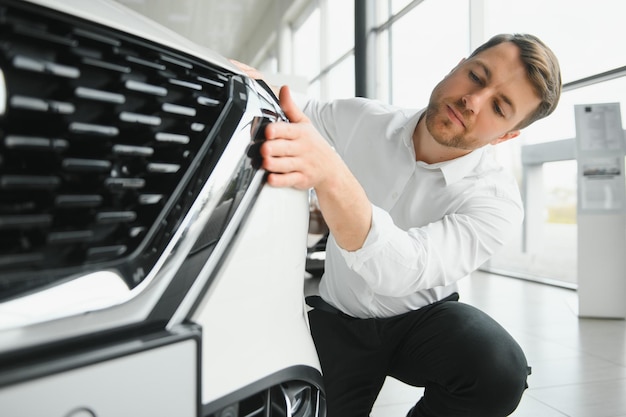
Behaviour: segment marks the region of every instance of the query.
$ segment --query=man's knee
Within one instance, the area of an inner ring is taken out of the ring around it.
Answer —
[[[526,361],[513,357],[509,362],[505,362],[498,360],[489,363],[479,375],[479,383],[477,384],[476,401],[476,406],[479,411],[475,415],[486,416],[508,416],[516,409],[527,386],[528,367]]]
[[[527,379],[529,372],[527,361],[522,349],[512,336],[501,326],[486,314],[468,306],[466,319],[475,321],[474,325],[467,329],[466,341],[465,354],[469,373],[474,375],[474,387],[475,405],[478,410],[475,415],[488,416],[507,416],[515,410],[527,385]]]

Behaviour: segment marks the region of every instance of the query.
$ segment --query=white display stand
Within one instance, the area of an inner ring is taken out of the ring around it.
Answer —
[[[575,109],[577,138],[576,144],[578,167],[578,293],[580,317],[613,318],[626,319],[626,185],[624,178],[625,137],[621,124],[620,103],[576,105]]]

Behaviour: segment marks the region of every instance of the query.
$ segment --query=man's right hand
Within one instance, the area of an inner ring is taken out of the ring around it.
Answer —
[[[263,161],[263,168],[269,172],[268,184],[278,187],[292,187],[305,190],[311,188],[315,189],[323,216],[330,230],[340,247],[352,251],[360,248],[363,244],[371,226],[372,208],[365,192],[342,159],[316,129],[309,119],[296,105],[287,86],[280,88],[280,105],[290,122],[276,122],[268,124],[265,131],[266,140],[260,150]]]

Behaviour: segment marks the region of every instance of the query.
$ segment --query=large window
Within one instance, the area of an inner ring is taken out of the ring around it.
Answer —
[[[623,52],[623,21],[626,14],[626,1],[600,0],[590,3],[559,0],[376,0],[376,27],[372,32],[376,37],[376,98],[396,105],[417,108],[425,107],[434,86],[463,58],[468,56],[472,49],[497,33],[532,33],[544,40],[559,57],[566,89],[554,114],[525,129],[519,137],[495,147],[497,157],[518,179],[527,205],[526,222],[514,240],[482,268],[511,275],[561,283],[568,286],[576,285],[576,243],[577,239],[576,208],[577,171],[572,148],[576,136],[574,109],[575,104],[621,102],[623,123],[626,127],[626,56]],[[311,0],[294,21],[289,22],[293,31],[293,66],[295,73],[307,77],[310,95],[327,99],[354,96],[354,0]],[[555,143],[556,157],[528,167],[522,163],[522,155],[532,147]]]
[[[430,0],[422,3],[408,12],[389,27],[387,36],[389,40],[389,54],[381,53],[381,60],[389,60],[390,67],[388,80],[390,93],[388,100],[393,104],[406,107],[421,108],[427,105],[432,90],[439,81],[457,65],[462,58],[467,57],[469,50],[469,0]]]
[[[559,58],[566,89],[554,114],[526,129],[508,151],[518,156],[523,147],[560,140],[563,146],[572,146],[566,139],[574,139],[576,135],[574,109],[575,104],[621,102],[622,118],[626,122],[626,77],[595,83],[579,88],[575,81],[626,66],[626,54],[620,53],[623,49],[621,37],[614,34],[623,32],[623,17],[626,10],[626,2],[603,0],[589,4],[572,2],[567,0],[529,0],[522,2],[510,0],[485,0],[484,31],[487,37],[502,32],[535,33],[552,48]],[[542,168],[540,178],[524,173],[520,158],[509,158],[504,165],[529,182],[523,185],[527,206],[526,229],[504,250],[490,261],[484,268],[507,274],[558,282],[566,286],[577,286],[577,240],[576,207],[577,172],[575,160],[545,163]]]
[[[318,2],[312,2],[313,7],[306,9],[300,18],[301,22],[296,21],[294,25],[293,40],[294,73],[306,77],[309,82],[309,88],[308,93],[312,96],[324,99],[332,99],[354,96],[354,2],[346,0],[323,0]]]
[[[592,2],[574,2],[570,0],[480,0],[486,2],[484,25],[486,35],[504,32],[524,32],[536,34],[549,44],[560,60],[564,82],[569,82],[625,65],[626,58],[623,53],[624,17],[626,10],[626,3],[619,0],[596,0]]]
[[[293,34],[293,70],[295,74],[306,77],[310,81],[319,75],[321,68],[321,39],[320,10],[318,6],[309,11],[309,13],[302,18],[302,22],[297,25]]]

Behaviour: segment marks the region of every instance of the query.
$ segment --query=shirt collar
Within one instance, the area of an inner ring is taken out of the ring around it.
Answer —
[[[428,164],[420,161],[416,163],[427,169],[440,169],[443,175],[447,185],[453,184],[469,175],[479,164],[485,151],[486,147],[482,147],[471,152],[463,156],[451,160],[433,164]],[[412,135],[425,109],[415,112],[404,111],[404,122],[397,130],[403,130],[402,136],[404,145],[410,150],[413,158],[415,159],[414,149],[412,139]]]
[[[471,152],[461,157],[456,158],[452,160],[443,162],[439,164],[447,186],[453,184],[468,176],[479,164],[485,151],[485,147],[482,147]]]
[[[433,164],[429,164],[419,161],[418,164],[428,169],[440,169],[448,186],[455,183],[469,175],[479,164],[485,151],[486,146],[475,150],[463,156],[451,160]],[[414,157],[414,150],[412,140],[412,133],[425,109],[417,113],[414,117],[407,122],[406,127],[410,129],[411,135],[409,135],[409,144],[404,143],[411,148]]]
[[[404,146],[406,147],[412,161],[415,161],[415,153],[413,141],[413,133],[425,109],[416,112],[413,110],[401,110],[401,121],[397,126],[393,133],[386,138],[390,139],[396,135],[399,135]]]
[[[402,137],[404,145],[409,148],[414,152],[414,148],[412,138],[413,133],[425,109],[423,109],[416,112],[402,111],[404,117],[403,121],[399,127],[398,127],[397,131],[402,131]]]

